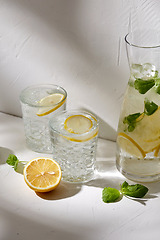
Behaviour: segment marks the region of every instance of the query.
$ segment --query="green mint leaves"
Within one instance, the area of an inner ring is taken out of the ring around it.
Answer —
[[[142,114],[140,113],[134,113],[136,114],[131,114],[124,118],[123,122],[124,124],[128,124],[127,130],[129,131],[127,132],[132,132],[135,128],[138,121],[137,122],[138,117]]]
[[[114,188],[106,187],[103,189],[102,196],[102,200],[106,203],[115,202],[120,196],[120,191]]]
[[[144,112],[142,113],[137,113],[131,114],[125,117],[123,121],[123,123],[128,125],[126,130],[124,131],[128,130],[128,132],[133,132],[138,122],[142,120],[145,115],[149,116],[153,114],[158,108],[158,104],[157,106],[154,102],[150,102],[149,100],[145,99],[144,104]],[[155,91],[160,95],[160,78],[158,78],[158,72],[156,69],[154,76],[147,80],[141,79],[142,78],[137,78],[133,83],[132,81],[132,86],[130,83],[130,86],[134,87],[135,89],[139,91],[140,94],[144,94],[154,87]]]
[[[157,80],[156,80],[155,84],[155,88],[156,92],[160,95],[160,79],[159,79]]]
[[[148,191],[148,188],[143,185],[140,184],[130,185],[125,181],[121,186],[121,192],[125,195],[136,198],[141,198],[145,196]]]
[[[134,83],[134,85],[135,89],[139,91],[140,94],[144,94],[155,85],[155,81],[154,79],[146,80],[140,79],[136,79]]]
[[[115,202],[120,196],[122,194],[126,196],[132,197],[135,198],[141,198],[145,196],[148,191],[148,188],[143,185],[140,184],[130,185],[125,181],[121,186],[121,188],[122,189],[118,190],[114,188],[107,187],[103,189],[102,194],[102,198],[103,202],[108,203]]]
[[[144,104],[144,112],[142,113],[137,113],[131,114],[125,117],[124,118],[123,123],[128,125],[127,128],[128,132],[130,132],[134,131],[135,127],[136,127],[137,123],[141,121],[145,115],[146,114],[148,116],[152,115],[158,108],[158,105],[156,104],[152,101],[150,102],[149,100],[145,99]]]
[[[6,162],[8,164],[14,167],[15,172],[16,171],[18,166],[19,161],[17,157],[15,155],[11,154],[10,154]]]
[[[145,99],[144,104],[145,108],[144,106],[144,114],[148,115],[149,116],[153,114],[158,108],[158,105],[153,102],[154,101],[150,102],[149,100]]]
[[[155,89],[158,94],[160,94],[160,78],[158,78],[158,72],[156,69],[155,74],[152,78],[151,78],[147,80],[144,80],[139,78],[135,80],[134,85],[135,89],[139,91],[140,94],[144,94],[148,91],[153,87],[155,87]]]
[[[17,171],[21,169],[19,168],[23,166],[28,162],[26,161],[20,161],[14,154],[10,154],[8,157],[8,159],[6,161],[7,164],[13,166],[14,170]]]

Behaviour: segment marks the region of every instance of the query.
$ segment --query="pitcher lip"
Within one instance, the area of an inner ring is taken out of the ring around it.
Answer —
[[[139,44],[135,44],[130,41],[127,39],[129,35],[135,32],[140,31],[146,31],[146,32],[150,31],[159,32],[160,34],[160,32],[153,29],[151,30],[147,29],[149,30],[145,29],[138,29],[127,33],[125,36],[125,38],[124,38],[126,43],[130,46],[133,46],[134,47],[147,49],[158,48],[160,47],[160,38],[159,40],[159,44],[148,46],[143,46]]]

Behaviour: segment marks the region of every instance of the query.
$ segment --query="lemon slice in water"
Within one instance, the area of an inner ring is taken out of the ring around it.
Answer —
[[[92,121],[88,118],[82,115],[74,115],[69,117],[65,120],[64,127],[68,132],[76,134],[82,134],[87,132],[91,129],[93,125]]]
[[[72,115],[67,118],[64,123],[64,129],[68,132],[72,134],[74,134],[70,137],[66,137],[68,140],[80,142],[85,141],[87,141],[91,139],[96,136],[98,132],[98,128],[94,129],[90,132],[93,126],[93,123],[90,118],[87,117],[82,115]],[[95,121],[96,121],[96,119],[92,119]]]
[[[62,106],[65,100],[65,95],[61,93],[54,93],[52,94],[47,96],[43,98],[38,102],[38,106],[40,106],[40,108],[38,110],[37,114],[38,116],[42,116],[47,115],[52,112],[59,108],[61,106]]]
[[[145,113],[142,117],[138,118],[138,121],[136,127],[134,131],[129,133],[130,137],[146,152],[144,153],[148,153],[154,151],[160,144],[160,126],[159,122],[160,116],[160,107],[158,107],[158,109],[152,115],[148,116]]]
[[[133,156],[141,159],[145,157],[145,153],[143,149],[130,137],[124,133],[123,134],[122,132],[118,134],[117,141],[118,144],[121,149],[126,152]]]

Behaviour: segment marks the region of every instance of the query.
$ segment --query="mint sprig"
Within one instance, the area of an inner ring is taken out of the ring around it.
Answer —
[[[155,111],[159,108],[157,107],[159,106],[152,101],[147,100],[149,99],[145,99],[144,104],[144,111],[143,113],[139,113],[129,114],[128,116],[124,117],[123,123],[128,125],[127,128],[128,132],[133,132],[137,124],[137,123],[141,121],[145,115],[149,116],[155,113]],[[138,117],[143,116],[140,118]]]
[[[160,78],[158,78],[158,72],[156,69],[155,74],[152,78],[151,78],[147,80],[146,80],[139,78],[135,80],[134,85],[135,89],[139,91],[140,94],[144,94],[149,91],[152,87],[155,87],[155,91],[159,94],[160,94]]]
[[[143,185],[140,184],[130,185],[125,181],[121,186],[121,192],[125,195],[136,198],[141,198],[145,196],[148,191],[148,188]]]
[[[13,166],[14,170],[17,171],[18,165],[20,162],[23,163],[27,164],[26,163],[26,161],[20,161],[14,154],[10,154],[8,157],[8,159],[6,161],[7,164]]]
[[[129,132],[131,132],[135,129],[137,122],[138,117],[142,114],[140,113],[136,113],[134,114],[130,114],[126,117],[124,117],[123,123],[128,125],[128,128],[127,128]]]
[[[125,181],[121,186],[120,190],[114,188],[106,187],[103,189],[102,194],[102,198],[103,202],[108,203],[114,202],[119,199],[121,195],[127,196],[135,198],[143,198],[146,194],[148,192],[148,188],[143,185],[140,184],[130,185]]]

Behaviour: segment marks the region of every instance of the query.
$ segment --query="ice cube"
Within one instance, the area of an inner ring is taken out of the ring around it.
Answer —
[[[149,77],[154,77],[155,76],[155,72],[156,70],[155,66],[149,63],[145,63],[143,66],[143,78],[146,79],[151,78]]]

